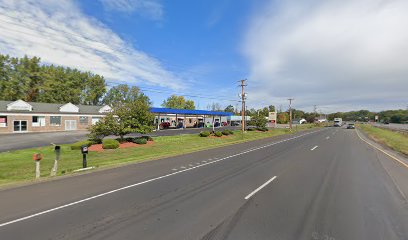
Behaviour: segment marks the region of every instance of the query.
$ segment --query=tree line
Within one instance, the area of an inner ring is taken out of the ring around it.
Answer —
[[[40,58],[36,57],[30,58],[26,56],[21,58],[11,57],[7,55],[0,55],[0,100],[7,100],[11,101],[21,99],[27,101],[53,103],[59,103],[70,102],[76,104],[94,105],[99,104],[101,99],[106,92],[106,84],[105,80],[102,76],[89,72],[85,72],[70,68],[58,66],[41,64]]]
[[[332,120],[335,118],[342,118],[343,120],[350,121],[362,121],[366,122],[371,121],[375,121],[375,116],[378,116],[378,121],[382,122],[399,123],[407,123],[408,121],[408,110],[398,109],[400,110],[388,110],[377,112],[372,112],[368,110],[364,110],[344,112],[339,112],[333,113],[328,115],[328,120]]]

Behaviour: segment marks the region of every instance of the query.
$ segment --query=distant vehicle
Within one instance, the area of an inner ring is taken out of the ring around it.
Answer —
[[[240,123],[238,122],[231,122],[231,126],[240,126]]]
[[[342,118],[334,118],[334,126],[337,127],[341,127],[342,125]]]
[[[347,129],[355,129],[355,124],[354,123],[350,123],[347,125]]]
[[[170,122],[162,122],[160,125],[161,129],[166,129],[170,127]]]
[[[389,124],[389,121],[384,121],[384,124]]]

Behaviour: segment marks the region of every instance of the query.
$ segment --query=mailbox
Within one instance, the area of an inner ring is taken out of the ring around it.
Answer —
[[[87,154],[88,152],[88,146],[86,145],[82,145],[81,148],[81,153],[83,154]]]
[[[56,145],[54,148],[54,151],[56,155],[56,159],[54,160],[58,161],[60,157],[61,151],[61,146]]]
[[[38,161],[42,160],[43,157],[42,154],[38,153],[33,154],[33,157],[32,157],[34,161]]]
[[[54,149],[55,152],[58,153],[61,151],[61,146],[56,145]]]

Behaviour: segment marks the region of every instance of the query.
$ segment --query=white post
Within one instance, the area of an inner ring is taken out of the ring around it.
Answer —
[[[40,161],[35,161],[36,165],[36,179],[40,178]]]
[[[56,176],[56,174],[58,167],[58,160],[56,159],[55,158],[54,165],[51,172],[51,176]]]

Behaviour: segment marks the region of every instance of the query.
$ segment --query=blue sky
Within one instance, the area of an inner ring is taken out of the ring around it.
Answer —
[[[85,1],[81,3],[81,7],[86,14],[94,17],[108,26],[115,32],[132,44],[135,48],[140,49],[162,62],[165,68],[172,72],[182,74],[184,80],[188,81],[188,88],[174,92],[202,95],[221,96],[232,100],[238,98],[237,80],[244,78],[248,75],[248,68],[240,50],[242,36],[252,9],[256,1],[235,1],[231,0],[213,1],[174,1],[170,2],[158,1],[162,5],[163,11],[160,16],[152,17],[136,9],[127,10],[104,6],[102,2],[94,1]],[[159,105],[169,93],[146,92],[153,100],[155,105]],[[207,104],[216,101],[212,99],[193,98],[200,108],[206,108]],[[219,103],[224,106],[231,103],[235,106],[235,102],[223,102]]]
[[[295,98],[294,107],[308,111],[313,110],[313,105],[317,105],[320,112],[328,112],[364,109],[375,110],[407,108],[408,102],[408,62],[406,58],[408,54],[408,0],[308,0],[302,1],[266,0],[195,0],[176,0],[172,1],[154,0],[0,0],[0,53],[15,56],[39,56],[44,63],[73,67],[103,75],[111,85],[125,83],[141,87],[152,100],[155,106],[159,106],[165,98],[174,93],[189,95],[222,96],[223,100],[217,100],[193,97],[199,108],[204,109],[212,102],[217,102],[224,107],[229,104],[236,105],[239,91],[237,80],[248,78],[248,106],[259,108],[270,104],[287,109],[287,98]]]

